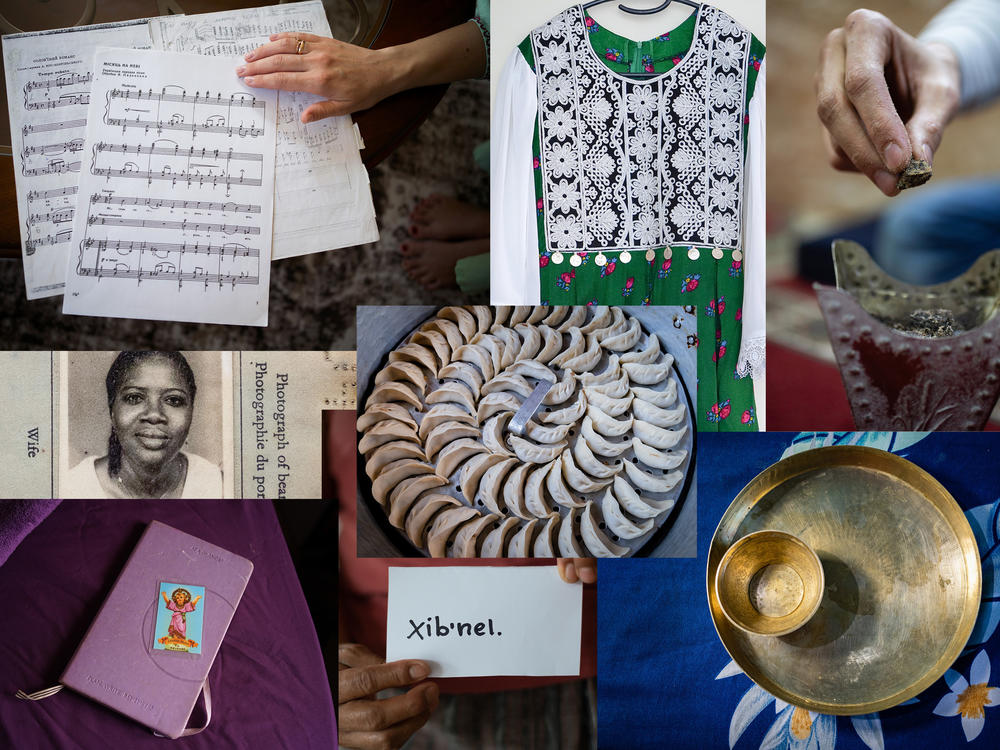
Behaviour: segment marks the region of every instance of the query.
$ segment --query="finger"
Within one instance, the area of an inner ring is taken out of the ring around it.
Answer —
[[[892,99],[885,76],[885,67],[893,58],[894,31],[891,22],[881,14],[870,11],[854,11],[847,19],[845,39],[846,64],[844,74],[844,88],[886,170],[894,174],[901,172],[910,160],[912,152],[909,137]]]
[[[349,114],[351,113],[349,106],[345,103],[329,101],[315,103],[306,108],[302,113],[301,120],[304,123],[314,122],[324,118]]]
[[[430,717],[430,711],[396,725],[386,730],[371,732],[339,732],[339,742],[342,747],[349,748],[384,750],[388,748],[395,750],[402,747],[408,739],[426,723]]]
[[[595,583],[597,580],[597,563],[595,559],[591,558],[580,558],[575,561],[576,570],[582,583]]]
[[[264,75],[243,78],[242,80],[246,85],[257,88],[293,91],[299,91],[318,94],[318,81],[311,74],[300,72],[278,72]]]
[[[386,663],[384,659],[371,651],[369,648],[361,644],[349,643],[340,643],[338,651],[338,660],[340,664],[349,667],[375,666]]]
[[[848,171],[857,172],[857,169],[840,147],[833,142],[828,131],[824,131],[824,142],[827,150],[829,162],[833,168],[839,171]]]
[[[557,561],[558,572],[565,582],[570,583],[576,583],[579,579],[576,572],[575,559],[559,558]]]
[[[303,72],[309,69],[309,62],[304,55],[284,54],[278,54],[237,67],[237,75],[242,77],[247,76],[255,76],[279,72]]]
[[[296,54],[299,38],[294,35],[290,35],[281,39],[264,44],[245,55],[245,60],[249,61],[253,60],[257,60],[278,54]]]
[[[942,81],[932,80],[921,82],[918,87],[914,113],[906,125],[913,147],[914,156],[932,162],[934,154],[939,147],[944,129],[958,105],[959,95],[955,88]]]
[[[828,138],[831,145],[831,165],[839,169],[845,169],[844,160],[851,163],[854,169],[863,173],[885,193],[889,195],[895,194],[895,178],[886,168],[847,94],[844,85],[846,49],[843,30],[838,30],[829,34],[821,50],[820,67],[816,77],[817,109],[820,118],[828,132]]]
[[[269,40],[274,41],[284,39],[292,39],[296,40],[300,39],[311,42],[320,42],[331,41],[330,37],[324,37],[304,32],[282,32],[270,35]]]
[[[432,711],[437,707],[439,699],[439,689],[435,683],[423,683],[403,694],[380,700],[355,700],[340,705],[340,726],[346,731],[376,731],[389,728],[396,724]]]
[[[405,660],[385,664],[347,669],[339,672],[339,702],[342,703],[375,694],[382,690],[393,687],[403,687],[419,681],[427,677],[430,670],[424,662],[413,660]]]

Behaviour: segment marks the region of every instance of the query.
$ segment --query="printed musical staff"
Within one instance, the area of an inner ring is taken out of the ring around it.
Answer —
[[[38,200],[64,196],[77,195],[78,188],[75,186],[40,191],[30,191],[27,195],[27,201],[30,202]]]
[[[263,181],[259,178],[248,178],[241,175],[235,177],[227,172],[222,175],[209,175],[183,170],[177,172],[163,171],[157,172],[146,170],[130,169],[123,166],[117,169],[96,167],[91,169],[92,174],[109,178],[114,177],[130,179],[144,179],[151,183],[155,180],[171,181],[173,185],[181,182],[189,185],[196,184],[200,186],[221,184],[228,185],[234,184],[254,186],[260,186]]]
[[[29,255],[32,255],[38,247],[51,246],[67,243],[71,240],[72,230],[68,229],[59,232],[54,235],[48,235],[34,239],[27,240],[25,244],[26,250]]]
[[[232,126],[221,124],[170,122],[144,120],[137,117],[134,121],[123,118],[106,117],[105,122],[110,125],[121,126],[123,136],[128,128],[143,128],[145,133],[154,130],[160,135],[164,131],[173,131],[190,132],[193,136],[200,132],[218,134],[224,134],[228,136],[238,135],[240,137],[260,137],[264,131],[262,127],[238,125]]]
[[[146,228],[169,229],[178,229],[182,231],[194,231],[219,232],[229,235],[240,234],[259,235],[261,229],[257,226],[247,225],[223,224],[183,220],[179,221],[144,219],[133,219],[118,217],[105,217],[90,215],[88,219],[88,225],[115,226],[124,226]]]
[[[209,104],[257,109],[263,112],[265,108],[265,102],[257,100],[254,96],[243,93],[230,94],[225,100],[221,92],[213,96],[207,90],[203,96],[200,91],[188,96],[183,90],[181,94],[166,93],[166,86],[159,93],[153,93],[152,89],[145,92],[125,89],[112,89],[109,93],[110,99],[164,102],[172,103]]]
[[[163,207],[214,211],[248,213],[261,213],[261,206],[252,204],[238,204],[231,202],[218,202],[182,200],[131,196],[118,196],[96,193],[91,196],[91,203],[99,203],[108,205],[129,206],[141,206],[158,209]]]
[[[92,73],[89,72],[85,74],[63,74],[53,79],[28,81],[23,88],[26,93],[32,91],[42,89],[46,90],[56,87],[60,87],[84,84],[89,85],[92,79]]]
[[[260,258],[260,253],[259,249],[236,243],[217,244],[196,242],[188,243],[155,242],[149,241],[98,240],[89,238],[82,243],[85,248],[93,248],[102,253],[107,250],[113,250],[120,253],[124,251],[130,252],[135,251],[143,253],[149,252],[154,254],[177,253],[183,255],[187,253],[236,258]]]
[[[26,99],[24,107],[28,110],[40,110],[57,108],[76,105],[85,105],[89,103],[89,94],[80,94],[78,95],[62,95],[58,99],[32,102]]]
[[[22,151],[22,157],[26,158],[33,155],[52,155],[69,152],[74,153],[82,150],[84,142],[84,138],[77,138],[69,141],[37,146],[25,147]]]
[[[46,222],[59,223],[64,223],[72,220],[74,216],[74,208],[66,208],[60,210],[37,214],[31,214],[29,217],[29,223],[35,225]]]
[[[250,161],[263,162],[263,155],[259,153],[235,152],[231,149],[227,150],[200,148],[193,146],[183,149],[176,143],[173,148],[161,146],[144,146],[140,144],[133,146],[126,144],[113,144],[98,142],[95,149],[99,152],[106,152],[127,154],[132,153],[137,154],[179,156],[220,159],[239,161]]]
[[[61,160],[57,160],[49,163],[45,167],[29,168],[22,168],[22,173],[27,176],[33,176],[74,172],[80,172],[80,161],[76,161],[67,163]]]
[[[73,120],[51,123],[29,124],[23,126],[22,133],[23,138],[35,133],[81,128],[85,128],[87,123],[86,119]]]

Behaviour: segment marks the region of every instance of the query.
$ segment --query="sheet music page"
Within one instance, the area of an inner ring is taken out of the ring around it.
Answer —
[[[64,288],[69,245],[74,214],[91,85],[93,53],[99,45],[148,49],[151,44],[146,18],[134,21],[7,35],[2,40],[11,129],[16,189],[27,297],[33,299],[61,294]]]
[[[234,74],[234,60],[154,51],[100,48],[95,53],[86,142],[82,151],[78,211],[74,219],[64,305],[65,313],[192,322],[266,325],[273,208],[276,93],[246,88]]]
[[[367,173],[360,156],[360,136],[349,115],[303,124],[299,116],[309,105],[323,98],[306,93],[281,91],[278,100],[279,109],[276,154],[274,237],[272,258],[278,259],[377,241],[379,236]],[[271,33],[302,31],[323,36],[332,36],[321,0],[188,16],[171,16],[151,19],[150,30],[154,48],[216,56],[241,56],[268,41]]]

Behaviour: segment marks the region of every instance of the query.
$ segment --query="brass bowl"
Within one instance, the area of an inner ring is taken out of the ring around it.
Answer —
[[[723,515],[709,547],[706,581],[711,616],[720,638],[732,658],[754,682],[772,695],[800,708],[827,714],[854,715],[880,711],[912,698],[934,683],[959,656],[973,628],[981,599],[981,565],[974,535],[964,513],[946,489],[925,471],[895,454],[860,446],[833,446],[797,453],[765,469],[739,493]],[[819,609],[806,624],[790,634],[775,637],[746,632],[727,620],[715,590],[716,573],[727,550],[742,537],[763,529],[783,531],[798,537],[817,553],[824,569],[825,589]]]
[[[747,632],[769,636],[779,636],[791,633],[809,621],[819,608],[824,588],[824,574],[822,565],[816,553],[800,539],[785,532],[773,530],[761,530],[741,538],[726,551],[718,567],[715,579],[716,595],[724,615],[736,626]]]

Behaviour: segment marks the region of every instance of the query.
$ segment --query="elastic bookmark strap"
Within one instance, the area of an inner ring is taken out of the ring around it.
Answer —
[[[202,687],[202,694],[204,698],[206,718],[203,726],[196,728],[189,727],[183,731],[179,737],[185,737],[197,734],[207,728],[211,720],[212,711],[211,704],[211,697],[209,683],[207,679]],[[166,736],[154,731],[153,734],[161,738]]]
[[[38,701],[50,697],[63,689],[64,685],[60,684],[52,687],[28,694],[22,690],[18,690],[15,694],[15,698],[22,700]]]

